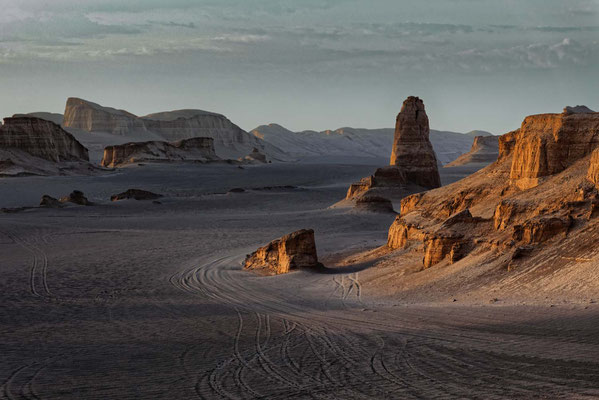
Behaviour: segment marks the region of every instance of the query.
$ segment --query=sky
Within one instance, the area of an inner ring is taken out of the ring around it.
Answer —
[[[277,123],[293,130],[324,130],[348,126],[366,128],[392,127],[404,99],[412,94],[423,98],[433,129],[466,132],[477,128],[499,134],[518,128],[525,115],[560,111],[564,106],[583,104],[599,110],[599,0],[154,0],[0,0],[0,116],[37,111],[62,112],[67,97],[79,97],[141,115],[168,110],[193,108],[222,113],[247,131],[265,123]]]

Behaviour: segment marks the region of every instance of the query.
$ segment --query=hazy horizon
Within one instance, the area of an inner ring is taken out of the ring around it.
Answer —
[[[63,113],[66,97],[79,97],[107,106],[124,109],[138,115],[174,109],[194,108],[221,113],[247,131],[261,124],[276,123],[294,131],[336,129],[340,127],[373,128],[391,127],[404,99],[411,94],[424,99],[433,129],[466,132],[477,129],[501,134],[517,128],[525,115],[560,111],[564,106],[584,104],[597,111],[599,86],[596,71],[599,58],[599,0],[530,0],[525,3],[513,1],[434,0],[425,4],[393,0],[358,1],[354,0],[260,1],[178,0],[167,2],[155,0],[120,2],[113,0],[55,0],[51,4],[40,0],[0,0],[3,10],[0,20],[0,116],[39,111]]]

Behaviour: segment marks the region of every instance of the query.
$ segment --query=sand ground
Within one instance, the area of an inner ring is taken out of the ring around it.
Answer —
[[[93,177],[31,177],[0,180],[0,207],[34,206],[43,194],[64,195],[77,188],[98,204],[89,207],[73,206],[62,209],[33,209],[13,214],[0,214],[0,397],[10,399],[186,399],[310,398],[314,399],[505,398],[599,398],[599,307],[593,303],[528,304],[478,301],[411,301],[403,296],[381,295],[376,285],[392,267],[372,269],[367,262],[342,267],[336,264],[342,255],[383,246],[393,215],[362,214],[327,208],[343,197],[349,183],[371,173],[376,165],[314,164],[277,164],[247,167],[186,164],[145,165]],[[275,238],[301,228],[315,228],[319,256],[332,270],[328,273],[298,272],[278,277],[259,277],[240,269],[245,254]],[[109,196],[133,187],[165,194],[159,204],[132,201],[108,202]],[[227,193],[232,187],[257,188],[288,185],[298,187]],[[458,178],[461,170],[443,170],[445,183]]]

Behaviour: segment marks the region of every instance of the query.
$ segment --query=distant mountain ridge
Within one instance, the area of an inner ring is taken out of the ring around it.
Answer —
[[[369,129],[345,127],[334,130],[316,131],[310,130],[294,132],[276,123],[262,125],[250,131],[252,135],[266,141],[296,157],[332,155],[341,155],[385,158],[390,158],[394,134],[394,128]],[[455,132],[431,130],[430,139],[438,159],[443,164],[449,163],[470,150],[474,140],[474,136]],[[478,136],[491,133],[483,131],[476,131]]]

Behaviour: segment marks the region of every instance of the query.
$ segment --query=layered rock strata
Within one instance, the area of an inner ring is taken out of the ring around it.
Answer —
[[[562,242],[570,243],[572,253],[590,251],[587,243],[592,243],[599,234],[599,226],[595,222],[599,212],[599,193],[596,186],[599,175],[599,134],[599,113],[570,113],[527,116],[520,130],[509,133],[499,138],[499,155],[496,162],[464,179],[442,188],[409,196],[402,200],[400,214],[389,229],[387,248],[398,251],[422,253],[422,266],[427,268],[444,263],[450,264],[480,254],[487,254],[485,260],[513,269],[526,263],[529,258],[539,254]],[[581,237],[579,243],[573,238]]]
[[[247,256],[243,264],[244,269],[255,270],[268,274],[273,275],[283,274],[299,268],[313,268],[320,265],[318,261],[314,236],[314,231],[303,229],[284,236],[281,238],[273,241],[251,254]]]
[[[408,97],[404,102],[401,110],[396,119],[396,125],[390,165],[401,167],[408,181],[428,189],[440,187],[441,185],[436,156],[429,138],[430,130],[428,117],[426,113],[423,101],[417,97]]]
[[[544,114],[527,117],[516,135],[516,141],[513,153],[513,160],[510,173],[510,178],[519,188],[524,189],[535,187],[546,177],[559,173],[578,160],[590,154],[599,143],[599,113],[564,113],[560,114]]]
[[[50,121],[33,117],[4,118],[4,124],[0,126],[0,150],[18,150],[26,153],[32,156],[55,163],[69,161],[89,161],[88,150],[82,145],[70,134],[64,130],[58,125]]]
[[[127,164],[145,161],[194,161],[205,162],[219,159],[215,154],[213,139],[209,138],[198,137],[186,140],[177,141],[172,143],[159,141],[139,142],[128,143],[121,145],[110,146],[105,148],[103,158],[101,162],[102,166],[112,168]]]

